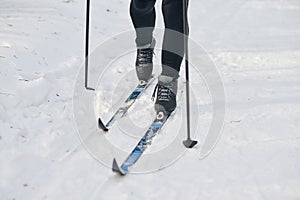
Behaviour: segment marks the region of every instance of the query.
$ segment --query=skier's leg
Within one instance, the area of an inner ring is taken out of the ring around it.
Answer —
[[[162,8],[164,19],[165,26],[166,30],[164,36],[162,56],[162,63],[163,67],[162,71],[162,75],[165,75],[174,77],[178,76],[178,75],[184,54],[184,37],[183,32],[184,34],[183,4],[183,0],[163,0]]]
[[[152,61],[153,57],[153,53],[155,42],[153,38],[153,31],[155,24],[155,9],[154,5],[156,0],[132,0],[130,6],[130,13],[134,27],[135,27],[136,35],[137,54],[136,61],[135,66],[136,64],[136,71],[138,79],[143,83],[147,82],[150,78],[152,73],[153,67],[153,63]]]
[[[131,0],[130,9],[130,14],[134,27],[136,30],[136,43],[138,47],[141,47],[150,44],[152,41],[152,37],[153,31],[155,24],[155,20],[156,16],[155,11],[155,7],[154,7],[156,0]]]
[[[183,0],[163,0],[162,9],[164,18],[165,28],[163,47],[162,56],[162,73],[159,79],[156,89],[154,93],[156,93],[155,110],[158,112],[163,112],[168,115],[175,110],[177,104],[176,99],[178,79],[180,67],[184,54],[184,38],[183,5]]]

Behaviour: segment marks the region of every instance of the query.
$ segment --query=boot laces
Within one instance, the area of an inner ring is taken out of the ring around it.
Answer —
[[[153,49],[149,48],[145,48],[147,49],[138,49],[137,58],[138,63],[141,64],[145,64],[152,63],[153,53]]]
[[[172,90],[171,90],[169,85],[163,85],[159,83],[156,86],[152,95],[152,99],[154,102],[155,96],[158,100],[159,101],[170,101],[171,99]]]

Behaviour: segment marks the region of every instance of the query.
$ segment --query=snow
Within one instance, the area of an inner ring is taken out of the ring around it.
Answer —
[[[150,97],[154,84],[150,87],[129,112],[127,117],[114,126],[110,133],[104,134],[97,129],[96,118],[100,113],[105,122],[135,85],[136,81],[132,65],[134,61],[134,51],[112,62],[107,51],[109,67],[105,73],[110,74],[109,79],[99,79],[95,93],[83,90],[82,71],[84,52],[85,1],[73,0],[2,0],[0,7],[0,162],[0,199],[6,200],[31,199],[193,199],[234,199],[295,200],[300,199],[300,130],[299,126],[300,100],[300,2],[295,0],[232,0],[190,1],[190,14],[191,39],[202,46],[216,65],[223,82],[226,98],[226,113],[221,137],[213,150],[205,157],[201,152],[212,118],[212,100],[205,81],[193,73],[191,77],[192,99],[193,135],[200,143],[195,149],[187,150],[179,144],[185,137],[185,128],[180,126],[180,121],[184,121],[184,78],[180,79],[177,111],[129,175],[125,177],[115,176],[109,167],[114,156],[121,162],[126,157],[152,119],[154,113]],[[91,1],[91,52],[120,34],[132,29],[128,11],[129,0]],[[156,5],[157,9],[157,27],[163,27],[159,0]],[[75,107],[81,98],[88,104]],[[160,55],[158,50],[154,61],[158,64]],[[91,77],[99,70],[95,67]],[[85,133],[79,133],[84,129],[91,130]],[[128,136],[128,129],[133,131]]]

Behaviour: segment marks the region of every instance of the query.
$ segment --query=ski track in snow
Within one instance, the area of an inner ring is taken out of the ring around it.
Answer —
[[[177,199],[203,199],[216,200],[222,199],[293,200],[300,199],[300,161],[299,157],[300,145],[299,112],[300,92],[300,3],[295,0],[266,0],[190,1],[190,16],[191,38],[206,48],[219,70],[222,77],[226,94],[226,116],[221,139],[208,157],[201,159],[199,153],[201,146],[187,152],[178,160],[170,166],[158,172],[138,175],[130,174],[125,177],[115,176],[110,169],[96,162],[80,143],[73,120],[72,102],[74,81],[83,62],[84,46],[84,14],[85,2],[76,0],[47,0],[43,1],[23,0],[2,0],[0,7],[0,140],[0,199],[6,200],[33,199]],[[132,28],[128,12],[128,1],[120,0],[92,1],[91,26],[91,51],[111,36]],[[196,138],[201,142],[204,138],[211,118],[210,99],[202,81],[191,74],[191,86],[197,91],[196,102],[191,102],[194,110],[198,105],[200,124]],[[150,89],[140,100],[127,118],[136,120],[139,127],[151,121],[152,106],[147,96],[151,95]],[[118,105],[127,95],[125,90],[117,96],[100,99],[103,103],[96,108],[107,119]],[[152,151],[156,151],[168,144],[168,140],[173,138],[172,131],[176,129],[176,123],[171,121],[168,127],[170,131],[164,131],[155,138]],[[110,72],[115,83],[132,69],[118,67]],[[129,152],[137,140],[133,138],[128,141],[116,141]],[[117,85],[106,83],[101,89],[99,95],[108,94]],[[163,26],[158,0],[157,5],[157,27]],[[124,88],[128,89],[136,84],[125,77]],[[143,105],[147,105],[146,110],[149,114],[141,120]],[[132,57],[125,64],[129,65],[134,61]],[[179,112],[184,105],[179,105]]]

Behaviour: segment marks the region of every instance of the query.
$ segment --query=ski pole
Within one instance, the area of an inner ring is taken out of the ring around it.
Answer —
[[[190,123],[190,101],[189,82],[189,64],[188,39],[189,31],[187,15],[188,1],[189,0],[183,0],[183,15],[184,35],[184,47],[185,59],[185,63],[186,83],[186,104],[187,124],[187,139],[183,141],[183,144],[188,148],[193,148],[197,143],[197,141],[191,139],[191,133],[190,135],[191,130]]]
[[[89,59],[88,55],[89,57],[89,25],[90,9],[90,0],[87,0],[86,9],[86,25],[85,30],[86,28],[85,41],[85,89],[88,90],[92,90],[94,91],[95,89],[88,87],[88,71]]]

